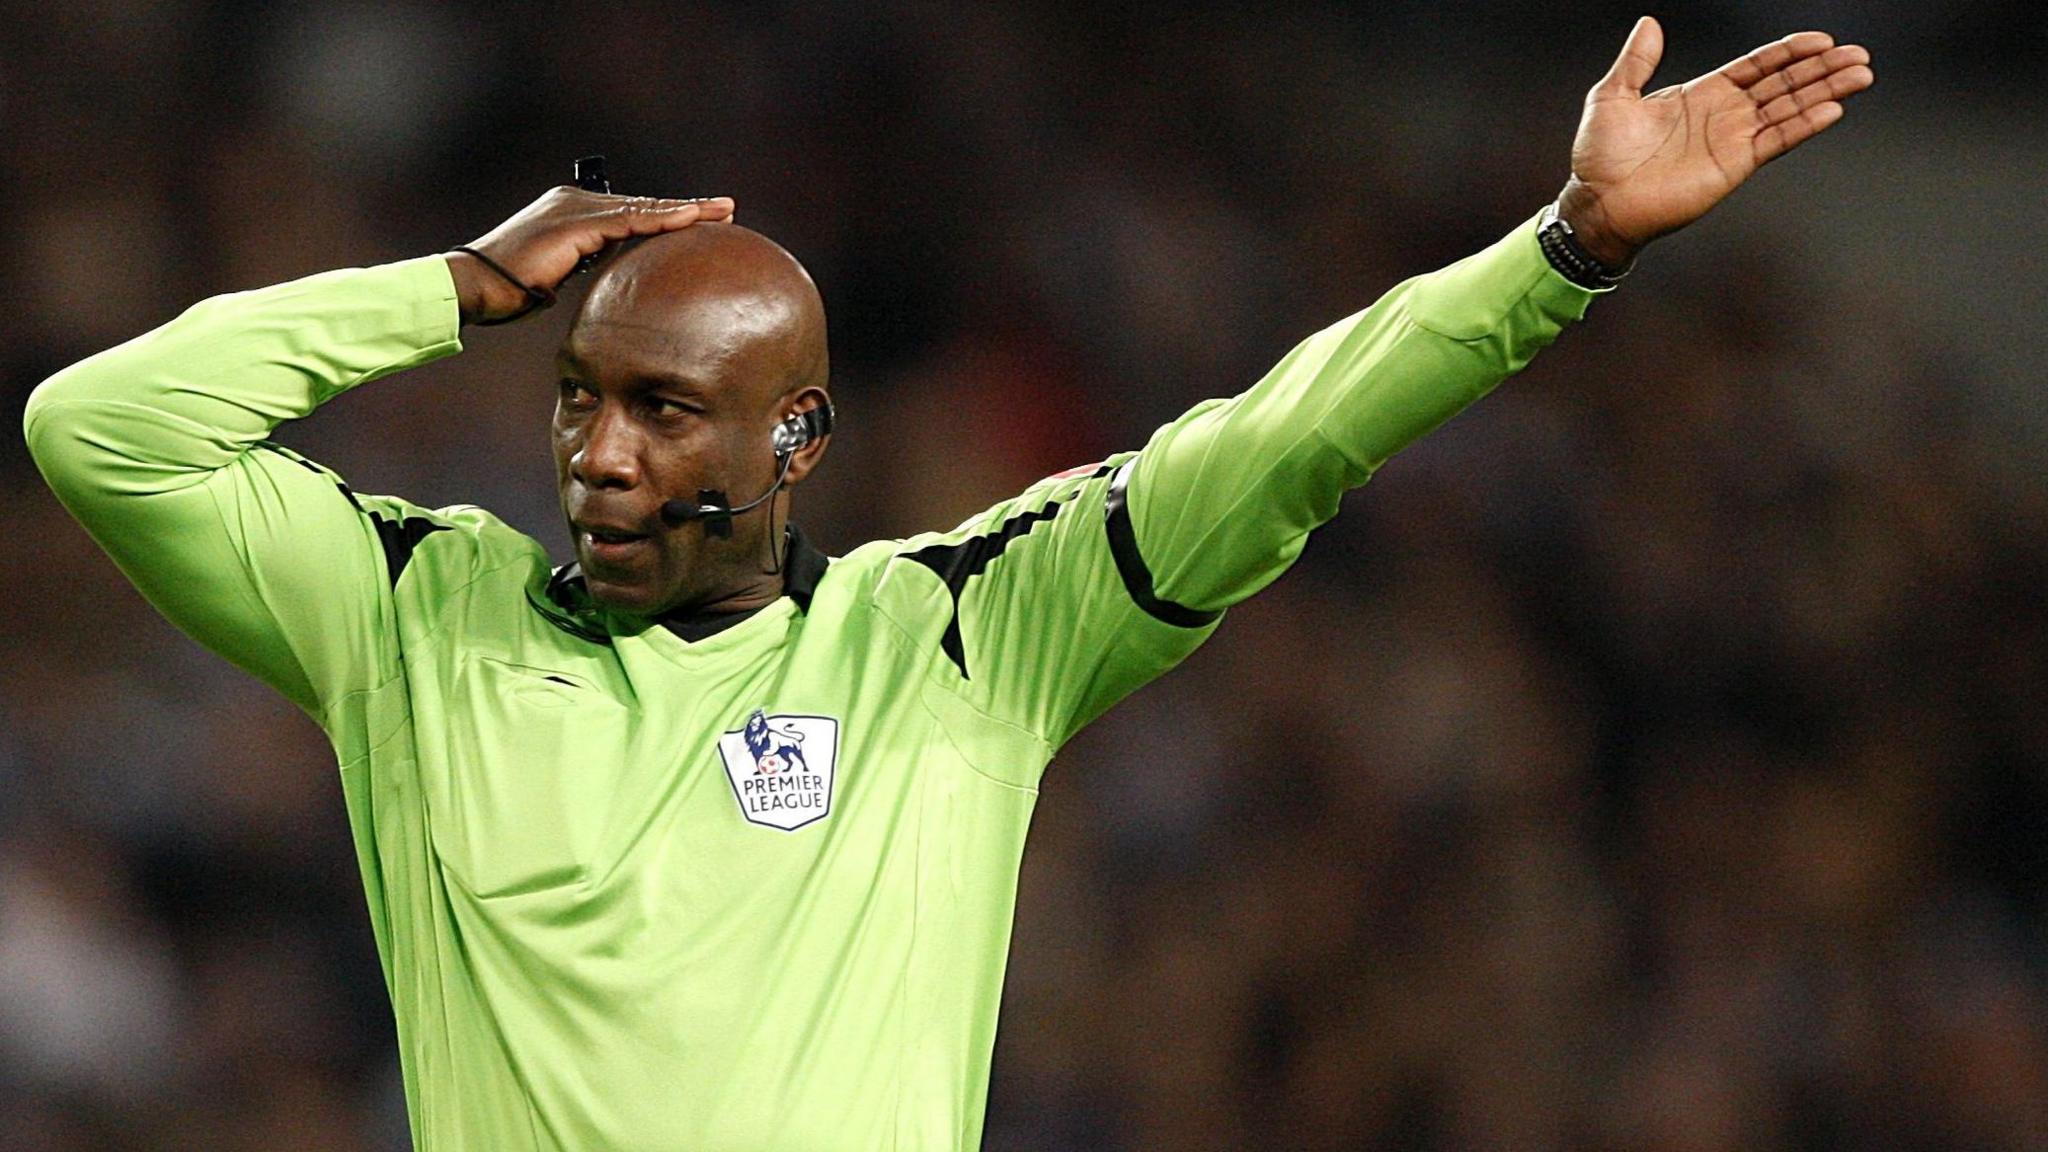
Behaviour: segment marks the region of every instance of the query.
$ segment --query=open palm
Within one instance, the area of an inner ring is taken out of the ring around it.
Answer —
[[[1626,256],[1649,241],[1696,220],[1762,166],[1828,127],[1843,115],[1842,101],[1874,83],[1868,51],[1857,45],[1837,46],[1826,32],[1801,32],[1776,41],[1686,83],[1642,94],[1663,55],[1663,31],[1652,17],[1638,21],[1613,68],[1589,93],[1572,154],[1573,179],[1564,200],[1606,251],[1594,253],[1608,259]]]

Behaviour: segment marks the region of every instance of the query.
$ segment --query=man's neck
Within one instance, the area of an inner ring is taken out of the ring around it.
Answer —
[[[686,641],[694,643],[706,639],[740,623],[761,611],[767,605],[757,605],[753,607],[721,610],[695,609],[673,612],[662,617],[660,621],[663,627]]]
[[[814,593],[829,567],[829,558],[810,544],[794,525],[786,528],[784,554],[779,572],[763,574],[762,585],[712,601],[675,609],[652,620],[689,642],[703,639],[743,622],[784,595],[790,597],[800,613],[808,613]],[[579,569],[574,563],[558,570],[549,584],[545,599],[550,603],[573,614],[589,610],[590,604]]]
[[[778,558],[776,571],[757,574],[745,587],[717,595],[713,598],[671,609],[657,618],[661,625],[688,641],[701,640],[735,625],[753,616],[783,595],[786,567]]]
[[[792,525],[785,529],[774,572],[759,572],[757,580],[745,588],[709,601],[671,610],[659,617],[660,624],[686,641],[696,642],[741,623],[786,594],[797,600],[799,609],[808,611],[810,595],[825,566],[825,560]]]

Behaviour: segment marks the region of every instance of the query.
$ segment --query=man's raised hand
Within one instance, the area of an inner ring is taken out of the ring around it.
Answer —
[[[479,250],[521,283],[543,293],[552,293],[583,258],[624,239],[678,230],[699,223],[730,221],[735,208],[731,198],[675,199],[604,194],[562,185],[549,191],[468,247]],[[469,253],[453,252],[447,255],[464,323],[493,322],[517,315],[535,303],[528,293]]]
[[[1706,75],[1643,95],[1663,53],[1663,32],[1656,19],[1639,19],[1614,66],[1589,92],[1572,153],[1572,176],[1559,200],[1559,210],[1591,255],[1612,267],[1622,266],[1644,245],[1699,218],[1759,168],[1841,119],[1844,100],[1874,83],[1868,51],[1857,45],[1837,46],[1826,32],[1801,32],[1766,45]]]

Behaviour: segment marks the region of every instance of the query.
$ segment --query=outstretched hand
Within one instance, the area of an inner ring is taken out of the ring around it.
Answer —
[[[699,223],[730,221],[735,207],[731,198],[679,199],[613,195],[565,186],[554,188],[469,246],[484,253],[521,283],[550,293],[568,277],[583,257],[593,255],[617,241],[681,229]],[[498,321],[524,313],[532,304],[526,292],[467,253],[455,252],[448,255],[463,323]]]
[[[1637,22],[1613,67],[1588,94],[1572,154],[1572,174],[1558,207],[1591,255],[1614,268],[1624,265],[1642,246],[1699,218],[1762,166],[1827,128],[1843,116],[1842,101],[1874,83],[1868,50],[1856,45],[1837,46],[1826,32],[1800,32],[1775,41],[1687,83],[1643,94],[1663,54],[1663,32],[1656,19],[1646,16]]]

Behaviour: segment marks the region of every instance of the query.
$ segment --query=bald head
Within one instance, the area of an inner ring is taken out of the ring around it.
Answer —
[[[766,401],[805,387],[825,387],[828,371],[824,305],[809,274],[791,254],[767,237],[735,224],[706,224],[641,240],[618,255],[595,280],[573,324],[566,349],[579,356],[616,348],[633,350],[642,359],[673,360],[677,367],[746,366],[750,371],[721,374],[753,393],[746,400]]]
[[[789,451],[777,450],[772,433],[779,422],[828,405],[825,319],[816,286],[793,256],[758,233],[727,223],[701,223],[644,240],[620,253],[596,279],[558,354],[559,395],[552,427],[557,479],[587,587],[598,603],[633,615],[653,617],[684,610],[730,611],[767,603],[782,593],[780,567],[760,558],[781,553],[791,491],[819,464],[829,435]],[[757,504],[758,514],[733,514],[716,533],[708,523],[671,526],[664,511],[673,500],[695,509],[706,499]]]

